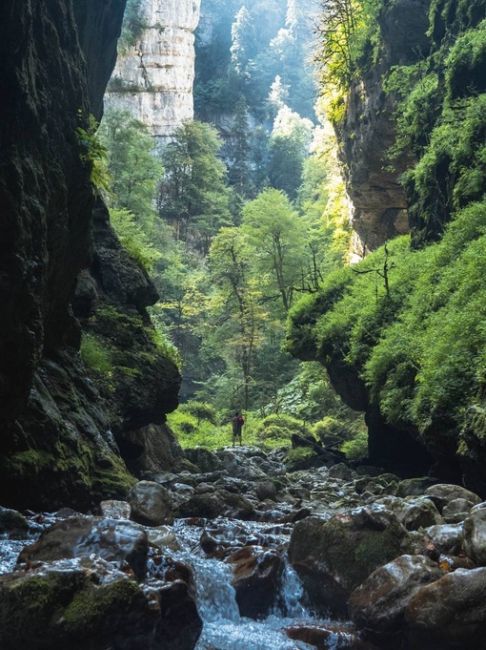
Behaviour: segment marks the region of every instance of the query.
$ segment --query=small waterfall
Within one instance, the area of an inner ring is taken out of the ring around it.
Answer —
[[[311,616],[301,602],[304,594],[303,586],[296,572],[287,560],[282,578],[281,595],[280,593],[279,604],[276,613],[294,619],[307,619]]]

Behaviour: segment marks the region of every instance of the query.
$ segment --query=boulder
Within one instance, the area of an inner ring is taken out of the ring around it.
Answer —
[[[327,520],[314,517],[310,517],[297,523],[291,537],[289,549],[289,559],[301,578],[312,605],[320,611],[330,611],[337,614],[347,614],[347,601],[352,591],[357,587],[378,567],[396,558],[408,550],[408,533],[394,515],[383,507],[380,508],[361,508],[344,515],[337,515]]]
[[[438,484],[430,486],[425,492],[425,495],[432,499],[435,503],[440,511],[450,502],[456,499],[461,498],[470,502],[474,505],[481,503],[480,497],[463,487],[458,485],[450,484]]]
[[[375,570],[351,595],[349,602],[349,607],[352,620],[360,627],[365,629],[374,637],[386,637],[390,635],[394,635],[403,627],[405,610],[412,597],[421,586],[441,578],[443,574],[436,564],[429,559],[422,556],[404,555]]]
[[[100,509],[103,516],[108,518],[117,519],[124,519],[129,520],[131,515],[131,507],[129,503],[123,501],[111,500],[105,500],[100,503]]]
[[[104,650],[111,648],[118,650],[193,650],[199,637],[202,627],[190,585],[180,580],[147,589],[145,594],[133,580],[115,576],[105,584],[98,584],[100,578],[94,573],[79,569],[49,566],[35,571],[0,576],[0,647],[4,650],[19,650],[25,648],[32,650]]]
[[[344,463],[337,463],[336,465],[332,466],[329,470],[328,474],[329,478],[333,478],[342,480],[347,481],[351,481],[355,477],[355,473],[349,466]]]
[[[407,530],[417,530],[420,528],[425,528],[443,523],[443,519],[433,502],[429,499],[424,497],[419,497],[414,499],[405,501],[403,505],[403,515],[399,518]]]
[[[227,561],[233,565],[234,578],[232,583],[236,591],[236,598],[241,615],[256,619],[263,618],[269,614],[277,599],[284,563],[282,557],[274,551],[265,551],[259,547],[247,546],[230,555]]]
[[[27,519],[19,512],[8,508],[0,507],[0,535],[5,534],[18,537],[25,537],[28,527]]]
[[[201,494],[194,494],[191,498],[180,505],[177,511],[177,516],[185,518],[192,517],[215,518],[222,516],[232,517],[240,519],[252,519],[255,515],[255,511],[252,503],[242,495],[230,492],[224,489],[213,492],[205,492]]]
[[[179,579],[162,587],[157,593],[160,611],[160,618],[156,626],[152,650],[192,650],[196,645],[202,630],[203,624],[198,612],[195,599],[193,585]]]
[[[158,612],[151,609],[142,591],[135,582],[125,579],[119,579],[107,584],[96,585],[84,570],[50,569],[9,575],[0,577],[0,647],[4,650],[18,650],[25,648],[31,650],[63,650],[67,648],[74,650],[104,650],[108,647],[117,648],[149,648]]]
[[[139,523],[150,526],[159,526],[163,524],[171,523],[173,519],[173,507],[170,492],[165,488],[157,483],[150,481],[139,481],[131,490],[128,497],[129,502],[132,509],[132,518]]]
[[[439,580],[423,587],[417,591],[406,608],[405,615],[411,647],[415,650],[478,650],[484,647],[484,640],[486,633],[486,567],[471,570],[459,569],[444,576]]]
[[[420,496],[424,494],[434,481],[428,477],[420,477],[407,479],[402,480],[398,485],[397,496],[404,498],[410,496]]]
[[[275,500],[277,493],[277,489],[273,481],[268,480],[258,482],[255,487],[255,491],[257,498],[261,501],[268,499]]]
[[[215,453],[203,448],[194,448],[192,449],[185,449],[184,453],[187,459],[203,473],[209,473],[217,471],[221,469],[223,465],[222,461],[218,457]]]
[[[426,538],[432,543],[439,553],[452,554],[459,554],[462,550],[464,535],[463,524],[444,524],[442,525],[436,525],[425,529]]]
[[[147,534],[142,527],[132,522],[119,520],[104,519],[93,517],[84,517],[80,515],[60,521],[42,533],[38,541],[24,548],[19,557],[19,562],[28,564],[76,558],[89,558],[94,556],[115,564],[120,568],[124,568],[125,563],[130,567],[137,579],[141,580],[145,577],[148,548]]]
[[[471,512],[464,522],[464,548],[467,555],[478,564],[484,566],[486,565],[486,509],[478,509]]]
[[[456,498],[446,504],[443,509],[442,514],[446,522],[452,524],[461,522],[465,520],[474,505],[471,501],[463,498]]]

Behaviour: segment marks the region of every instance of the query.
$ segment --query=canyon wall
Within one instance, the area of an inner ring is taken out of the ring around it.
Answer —
[[[194,33],[198,25],[200,12],[200,0],[143,0],[140,4],[140,21],[139,32],[131,35],[135,42],[120,52],[117,64],[110,82],[105,100],[107,107],[129,111],[145,124],[158,141],[163,142],[183,121],[192,120],[194,115],[193,87],[195,62]]]
[[[125,2],[120,0],[56,0],[3,1],[0,8],[0,208],[0,295],[2,304],[0,342],[0,503],[24,508],[93,507],[101,498],[123,496],[134,481],[124,458],[134,471],[144,471],[145,445],[158,446],[160,464],[171,463],[178,452],[164,424],[164,414],[176,407],[180,377],[177,368],[158,347],[146,309],[158,296],[148,276],[122,248],[109,223],[106,209],[91,181],[94,150],[89,114],[101,115],[104,91],[115,61]],[[97,354],[109,352],[109,367],[102,380],[97,372],[84,364],[79,351],[82,339],[81,319]]]

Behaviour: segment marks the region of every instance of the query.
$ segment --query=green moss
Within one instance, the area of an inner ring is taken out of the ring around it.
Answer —
[[[286,460],[288,464],[297,463],[309,459],[316,455],[312,449],[308,447],[296,447],[288,451]]]
[[[85,584],[86,578],[82,573],[52,573],[46,576],[22,577],[11,582],[5,583],[0,589],[0,646],[8,648],[30,648],[47,647],[47,642],[39,643],[40,639],[45,640],[49,638],[53,624],[61,617],[63,608],[70,602],[73,594]]]
[[[100,338],[93,334],[83,334],[80,352],[82,360],[88,368],[108,377],[111,375],[113,369],[113,365],[111,353],[109,349],[106,345]]]
[[[63,628],[69,635],[82,638],[89,637],[96,633],[110,632],[110,626],[114,620],[118,621],[128,614],[143,597],[137,583],[127,580],[121,580],[110,584],[86,589],[76,594],[72,601],[63,613]]]

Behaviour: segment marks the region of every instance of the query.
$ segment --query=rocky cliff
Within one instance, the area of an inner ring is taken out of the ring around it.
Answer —
[[[334,387],[349,407],[365,412],[369,433],[369,453],[373,462],[416,474],[432,464],[434,474],[464,483],[486,495],[485,457],[486,390],[484,369],[486,294],[481,277],[486,270],[485,204],[486,172],[482,160],[486,130],[486,85],[484,77],[486,44],[486,4],[485,0],[383,1],[378,19],[379,63],[363,67],[360,79],[351,85],[346,116],[338,131],[349,191],[356,208],[355,226],[369,249],[389,239],[357,265],[328,276],[320,293],[301,302],[292,312],[288,346],[298,358],[319,360],[327,369]],[[395,147],[395,171],[382,170],[390,144]],[[403,211],[408,213],[410,235],[399,236]]]
[[[121,1],[80,0],[74,3],[64,0],[18,2],[8,0],[0,7],[0,139],[1,143],[0,182],[1,227],[0,248],[0,287],[2,307],[0,346],[0,502],[26,507],[75,504],[84,508],[102,497],[124,493],[133,480],[120,453],[125,437],[155,422],[163,429],[164,413],[176,406],[179,377],[176,367],[157,349],[145,307],[157,298],[150,280],[119,246],[91,182],[92,155],[89,114],[101,115],[103,93],[114,63],[125,3]],[[117,364],[126,368],[125,377],[114,368],[108,385],[87,369],[80,358],[81,328],[71,309],[76,287],[80,296],[79,272],[91,266],[83,275],[89,301],[75,301],[76,312],[88,321],[104,319],[92,314],[102,305],[112,318],[109,327],[114,352],[132,351],[133,360]],[[138,438],[137,454],[131,449],[130,462],[143,457],[144,430]],[[112,326],[125,316],[130,319],[123,329]],[[141,369],[147,367],[148,375],[141,380]]]
[[[200,0],[142,0],[137,8],[140,13],[138,30],[132,33],[126,49],[122,49],[108,89],[106,100],[109,107],[129,111],[138,117],[150,130],[155,137],[162,140],[168,136],[184,121],[193,119],[194,112],[193,91],[195,58],[194,33],[199,22]]]
[[[362,76],[351,84],[344,119],[337,126],[337,133],[340,144],[340,155],[346,178],[348,192],[353,204],[352,225],[361,242],[361,249],[369,251],[375,249],[389,239],[409,231],[406,194],[399,177],[412,163],[410,152],[402,154],[392,165],[388,155],[396,136],[394,113],[396,109],[396,97],[391,93],[384,92],[382,80],[393,66],[411,65],[424,58],[430,49],[430,41],[427,35],[429,0],[400,0],[385,4],[379,16],[379,25],[382,36],[382,45],[377,63],[369,67]]]

